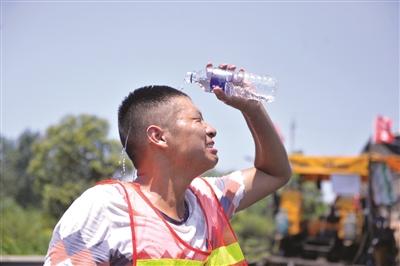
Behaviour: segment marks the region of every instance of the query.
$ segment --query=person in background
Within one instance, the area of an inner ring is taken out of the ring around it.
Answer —
[[[189,96],[179,90],[166,86],[153,85],[140,88],[130,93],[123,101],[119,108],[118,116],[119,130],[121,142],[137,170],[137,178],[131,182],[122,182],[115,180],[107,180],[85,191],[68,209],[55,227],[45,260],[45,265],[240,265],[247,265],[229,221],[233,214],[250,206],[286,184],[291,176],[291,171],[286,152],[262,103],[257,101],[226,95],[220,87],[213,88],[216,97],[223,103],[235,108],[243,114],[255,143],[255,153],[254,166],[248,169],[238,170],[222,177],[206,178],[199,176],[216,165],[218,161],[218,152],[214,140],[217,130],[205,121],[200,111],[193,103]],[[221,69],[235,71],[235,65],[220,65]]]

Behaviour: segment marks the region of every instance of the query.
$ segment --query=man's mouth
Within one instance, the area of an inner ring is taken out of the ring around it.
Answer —
[[[217,154],[218,151],[215,147],[214,149],[214,145],[215,143],[213,142],[208,143],[206,145],[207,149],[208,149],[212,152],[210,153]]]

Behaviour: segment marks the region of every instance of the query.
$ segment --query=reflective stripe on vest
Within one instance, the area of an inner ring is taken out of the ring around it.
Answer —
[[[210,266],[233,265],[243,261],[245,259],[243,254],[238,243],[237,242],[228,246],[224,246],[213,250],[206,263],[200,261],[177,259],[144,259],[146,260],[141,259],[137,260],[137,266],[158,266],[162,265],[179,266],[200,266],[205,265]]]
[[[245,259],[240,247],[238,243],[236,241],[235,243],[225,246],[213,250],[206,264],[206,265],[211,266],[231,265],[236,264],[244,260]]]
[[[136,262],[138,266],[159,266],[163,265],[167,266],[200,266],[204,265],[204,263],[200,261],[181,259],[138,259]]]

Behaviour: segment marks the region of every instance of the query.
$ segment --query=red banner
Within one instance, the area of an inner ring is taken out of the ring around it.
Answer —
[[[377,116],[374,127],[375,127],[374,137],[373,139],[375,143],[392,143],[394,140],[394,135],[391,130],[392,128],[392,121],[390,118],[382,116]]]

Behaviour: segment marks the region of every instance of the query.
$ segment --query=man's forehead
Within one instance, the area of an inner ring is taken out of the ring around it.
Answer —
[[[202,115],[200,111],[189,98],[185,97],[178,97],[180,98],[175,98],[177,99],[173,101],[173,108],[176,113],[188,112],[197,114]]]

